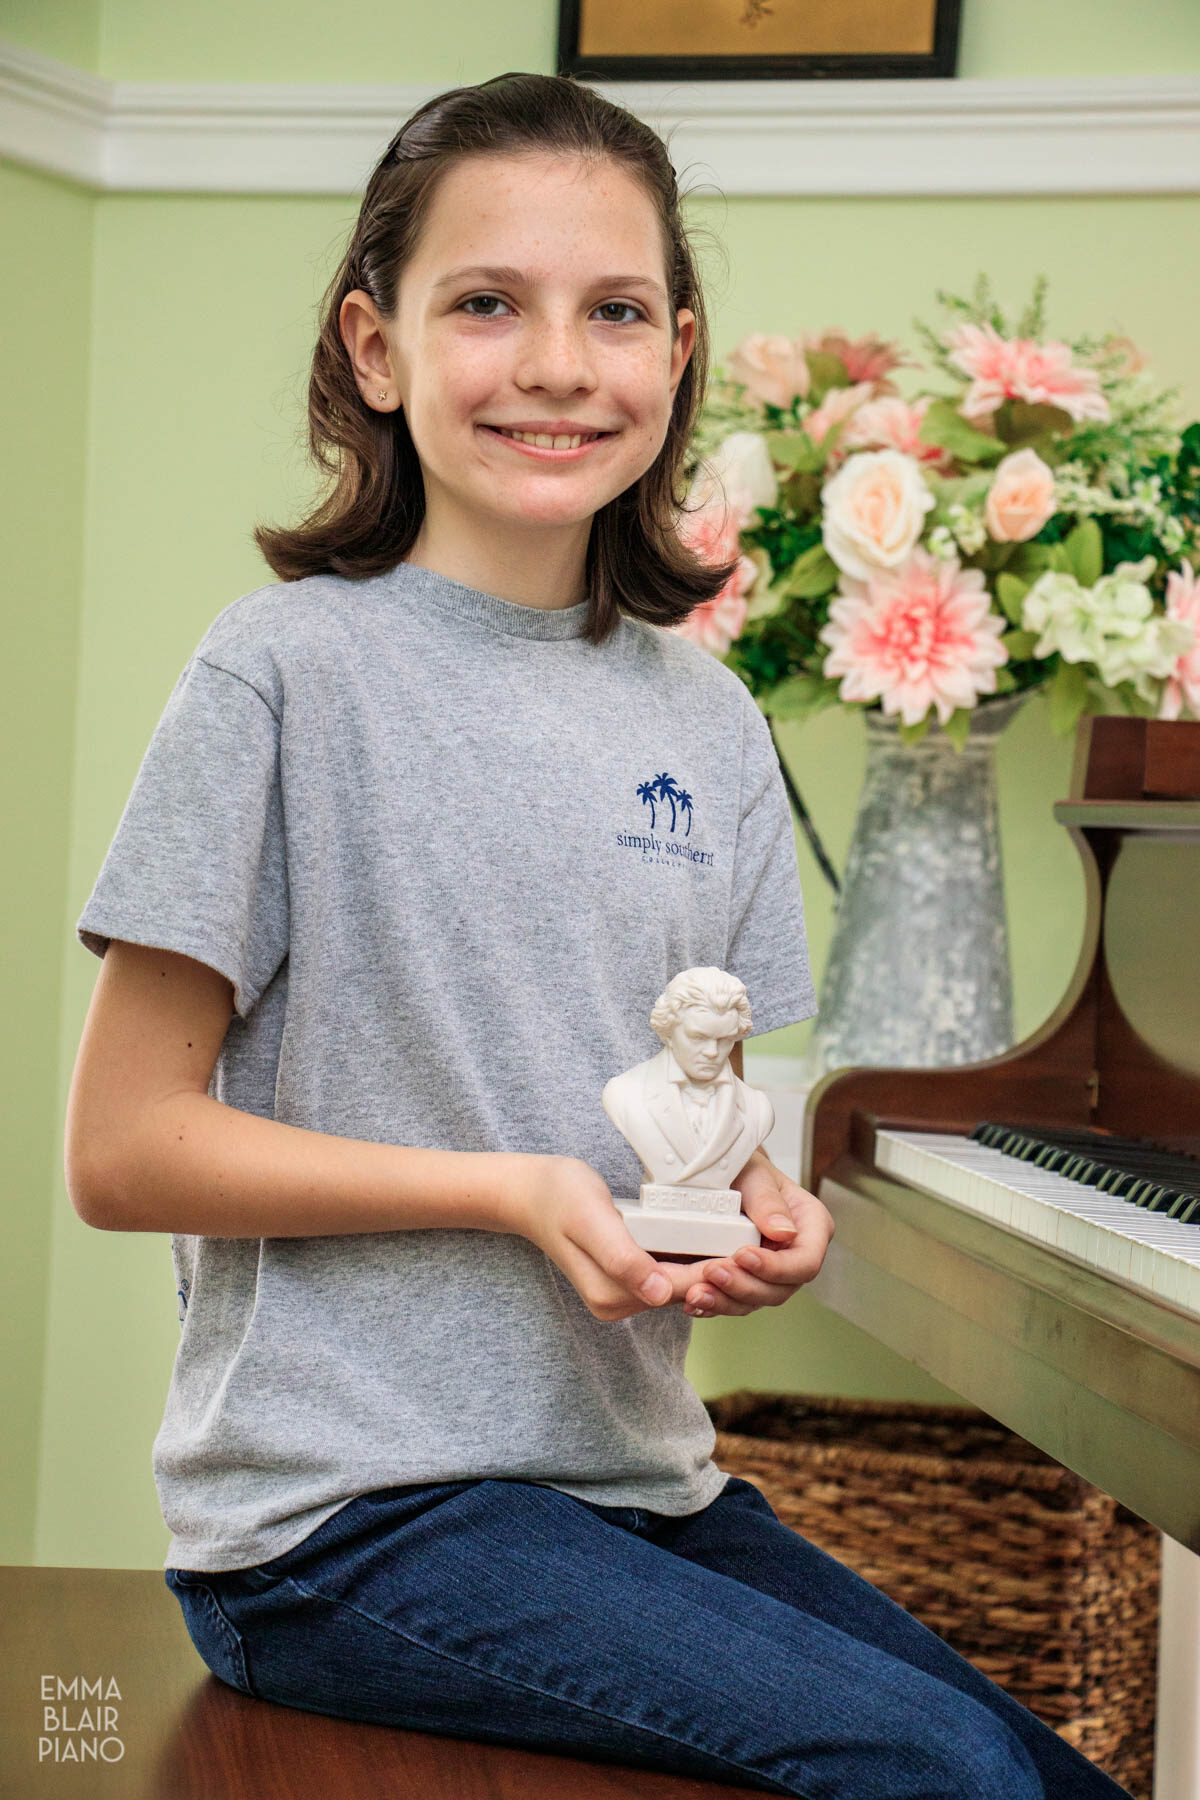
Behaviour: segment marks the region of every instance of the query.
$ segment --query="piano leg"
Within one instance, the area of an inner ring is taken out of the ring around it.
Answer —
[[[1162,1557],[1153,1800],[1200,1800],[1200,1557],[1166,1534],[1162,1535]]]

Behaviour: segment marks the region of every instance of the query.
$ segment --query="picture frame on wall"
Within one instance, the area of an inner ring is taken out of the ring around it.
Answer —
[[[953,77],[957,70],[960,0],[560,0],[558,72],[588,79],[642,80],[780,78],[811,79]]]

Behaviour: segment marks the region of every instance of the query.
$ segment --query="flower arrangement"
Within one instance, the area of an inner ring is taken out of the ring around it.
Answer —
[[[681,535],[712,562],[739,559],[725,589],[676,628],[734,666],[769,716],[797,719],[839,702],[897,714],[901,738],[916,743],[935,721],[961,749],[973,709],[984,697],[1046,687],[1052,730],[1067,734],[1083,712],[1118,710],[1158,718],[1200,717],[1200,423],[1173,429],[1174,390],[1158,390],[1128,338],[1055,340],[1046,335],[1044,278],[1019,318],[1009,324],[981,276],[970,299],[938,292],[942,329],[916,322],[929,365],[949,388],[902,397],[892,376],[901,369],[929,372],[890,342],[833,331],[796,338],[748,335],[717,369],[694,437]]]

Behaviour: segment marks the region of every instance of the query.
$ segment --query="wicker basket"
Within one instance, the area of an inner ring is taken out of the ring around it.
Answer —
[[[720,1467],[758,1486],[783,1522],[880,1588],[1139,1799],[1151,1800],[1155,1708],[1160,1544],[1157,1529],[974,1407],[739,1391],[705,1402],[717,1432],[714,1458]]]

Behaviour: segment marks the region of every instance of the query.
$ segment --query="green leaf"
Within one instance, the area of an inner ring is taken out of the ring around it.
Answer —
[[[996,438],[976,430],[948,400],[933,400],[926,412],[918,435],[923,442],[943,448],[957,460],[972,463],[990,463],[998,460],[1006,453],[1006,445]]]
[[[1103,542],[1100,526],[1095,518],[1089,517],[1080,521],[1063,541],[1062,547],[1066,557],[1069,570],[1082,587],[1090,588],[1099,580],[1103,570]]]
[[[794,472],[813,473],[819,472],[824,467],[824,458],[811,437],[805,431],[770,431],[763,434],[771,461],[780,467]]]
[[[1034,648],[1039,636],[1036,632],[1020,629],[1003,634],[1001,641],[1012,660],[1028,660],[1033,656]]]
[[[998,575],[996,581],[996,596],[1005,615],[1015,627],[1021,627],[1022,623],[1024,599],[1029,590],[1029,584],[1006,571]]]
[[[1014,547],[1011,542],[999,542],[988,539],[979,551],[973,554],[969,559],[971,566],[979,567],[990,573],[995,573],[1007,567],[1011,560]]]
[[[1033,403],[1012,399],[1003,402],[993,416],[998,437],[1002,440],[1005,452],[1026,447],[1038,447],[1038,440],[1049,439],[1073,432],[1075,428],[1073,417],[1062,409],[1046,403]]]
[[[1031,582],[1052,565],[1051,558],[1052,546],[1035,542],[1026,542],[1015,545],[1009,565],[1010,572]]]
[[[781,591],[785,598],[814,599],[831,592],[837,584],[839,571],[823,544],[816,544],[799,556],[788,573],[779,584]]]
[[[1056,735],[1065,736],[1073,730],[1084,709],[1088,693],[1088,679],[1083,665],[1061,661],[1049,685],[1048,699],[1051,731]]]
[[[758,698],[761,709],[768,716],[786,720],[804,720],[837,701],[839,697],[839,683],[822,677],[804,673],[795,673]]]
[[[982,504],[994,478],[992,470],[976,468],[959,475],[949,476],[926,467],[922,472],[925,480],[938,501],[937,516],[943,516],[956,501],[973,510]]]
[[[934,714],[932,706],[923,718],[912,726],[902,723],[898,724],[898,736],[905,745],[913,745],[921,741],[930,728]]]
[[[1148,701],[1138,692],[1134,683],[1130,681],[1120,683],[1116,691],[1126,712],[1132,715],[1142,717],[1155,717],[1158,708],[1154,701]]]
[[[1040,338],[1044,335],[1045,323],[1044,319],[1046,294],[1048,286],[1048,277],[1043,273],[1036,277],[1030,302],[1022,313],[1015,329],[1014,335],[1021,338]]]
[[[774,614],[783,602],[784,597],[772,580],[772,569],[768,553],[760,546],[754,545],[747,551],[750,558],[755,564],[759,572],[747,607],[746,622]]]
[[[957,752],[961,751],[969,736],[972,709],[956,708],[942,728]]]
[[[806,397],[816,405],[830,389],[851,386],[849,374],[840,358],[830,353],[813,351],[805,351],[805,359],[810,373],[810,391]]]
[[[783,482],[780,490],[781,496],[792,513],[800,519],[819,515],[821,480],[817,474],[807,471],[796,471]]]
[[[995,693],[1002,694],[1013,692],[1017,687],[1016,678],[1008,668],[1001,666],[995,670]]]

